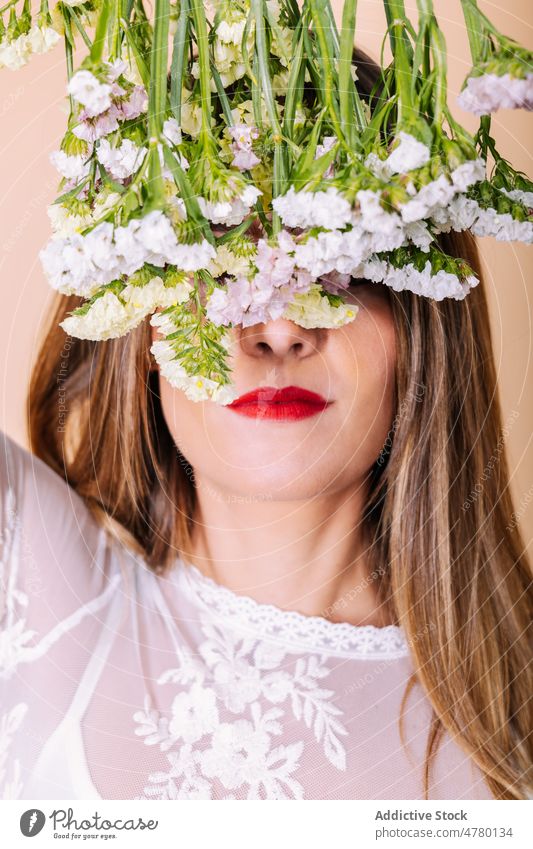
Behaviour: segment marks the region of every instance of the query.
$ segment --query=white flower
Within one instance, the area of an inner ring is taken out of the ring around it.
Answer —
[[[280,216],[286,226],[303,228],[318,227],[326,227],[331,230],[340,229],[352,221],[353,213],[349,203],[333,185],[325,191],[310,192],[304,191],[296,192],[292,185],[286,194],[275,198],[272,203],[275,210]]]
[[[60,36],[53,28],[49,27],[42,28],[35,26],[33,26],[28,34],[28,39],[31,50],[35,53],[47,53],[60,40]]]
[[[398,135],[395,143],[397,144],[385,162],[385,166],[393,173],[406,173],[421,167],[429,161],[430,157],[430,151],[428,147],[406,132],[401,131]]]
[[[524,79],[514,77],[509,74],[499,76],[494,74],[484,74],[469,77],[463,90],[458,97],[458,103],[465,110],[479,116],[490,114],[502,108],[512,109],[521,108],[533,110],[533,73],[528,73]]]
[[[473,160],[469,160],[452,171],[451,176],[453,184],[457,191],[464,192],[472,185],[485,179],[486,173],[486,162],[481,158]]]
[[[382,160],[377,154],[372,152],[366,158],[364,162],[365,167],[369,169],[375,176],[385,181],[389,180],[393,173],[389,165],[387,160]]]
[[[73,75],[68,85],[68,92],[78,103],[82,104],[88,117],[95,117],[106,111],[111,105],[111,98],[112,88],[110,84],[100,82],[90,71],[84,70],[80,70]]]
[[[406,203],[401,208],[401,216],[404,222],[409,223],[431,217],[439,207],[445,207],[450,203],[456,192],[455,188],[443,173],[435,180],[422,187],[415,197]]]
[[[433,275],[431,265],[428,259],[423,270],[419,271],[410,263],[398,268],[385,261],[371,260],[364,266],[364,275],[367,279],[377,282],[381,282],[398,292],[406,290],[439,301],[448,297],[458,300],[464,299],[470,290],[480,282],[473,274],[462,281],[454,274],[441,270]]]
[[[216,703],[216,695],[212,689],[204,687],[196,681],[188,691],[181,692],[174,699],[172,705],[172,717],[169,723],[169,733],[177,739],[181,739],[186,743],[194,743],[206,734],[215,730],[219,724],[218,709]]]
[[[429,251],[429,247],[434,240],[426,222],[424,221],[416,221],[418,222],[409,223],[404,226],[404,231],[407,243],[413,244],[420,248],[425,252]]]
[[[469,229],[476,220],[481,209],[475,200],[467,198],[464,194],[458,194],[450,203],[447,207],[443,207],[433,210],[432,215],[432,223],[439,232],[461,231]]]
[[[533,208],[533,192],[529,191],[525,191],[517,189],[511,190],[502,189],[499,190],[504,194],[511,199],[521,203],[525,206],[529,208]]]
[[[16,39],[9,41],[5,38],[0,45],[0,68],[3,66],[11,70],[18,70],[28,62],[32,51],[31,45],[27,35],[21,35]]]
[[[325,295],[321,294],[321,285],[315,282],[308,293],[296,293],[293,300],[285,309],[283,317],[292,321],[305,328],[337,328],[353,321],[357,315],[358,307],[352,304],[342,304],[338,306],[333,306]]]
[[[61,176],[68,180],[78,180],[84,177],[89,173],[90,165],[87,161],[87,156],[79,155],[67,155],[63,150],[52,151],[49,158],[51,163],[56,169]]]
[[[112,62],[106,62],[107,70],[107,81],[110,83],[115,82],[121,75],[125,74],[128,69],[128,63],[121,58],[117,58]]]
[[[369,249],[373,252],[378,252],[395,249],[404,243],[404,232],[402,219],[398,213],[390,212],[383,207],[380,195],[376,192],[369,190],[362,190],[357,193],[357,198],[360,208],[360,225],[367,233],[371,234]]]
[[[92,222],[92,217],[89,212],[85,215],[74,215],[70,212],[61,204],[52,204],[47,208],[47,213],[51,223],[53,233],[57,237],[65,237],[82,230],[89,226]]]
[[[215,255],[215,248],[205,238],[200,242],[189,244],[178,244],[169,252],[168,259],[169,262],[176,265],[181,270],[194,272],[207,267]]]
[[[263,193],[256,187],[248,184],[241,195],[227,201],[209,201],[202,197],[198,197],[198,202],[203,215],[213,223],[219,224],[221,223],[230,226],[238,225],[242,222],[258,198]]]
[[[242,17],[237,20],[229,24],[226,20],[222,20],[218,25],[216,31],[217,39],[226,44],[232,44],[240,48],[246,22],[246,17]]]
[[[181,129],[176,119],[172,117],[166,120],[163,125],[163,136],[172,144],[178,146],[182,143],[182,138]]]
[[[451,230],[458,232],[470,229],[473,235],[481,237],[493,237],[500,241],[518,241],[526,243],[533,243],[533,223],[529,221],[520,221],[512,217],[510,213],[500,213],[495,209],[481,207],[476,200],[468,198],[463,195],[458,195],[449,205],[447,209],[443,209],[433,215],[433,222],[439,232],[447,232]]]
[[[338,230],[319,233],[316,237],[308,238],[306,242],[296,246],[294,256],[296,264],[301,268],[306,269],[317,278],[333,271],[358,276],[361,263],[368,258],[371,252],[370,247],[370,237],[359,228],[355,227],[350,231],[342,232]]]
[[[94,340],[104,340],[121,336],[133,329],[141,321],[134,310],[128,310],[127,306],[122,303],[116,295],[109,291],[96,300],[84,315],[72,315],[63,320],[61,324],[66,333],[76,338]]]
[[[528,221],[519,221],[513,218],[510,213],[500,214],[494,209],[485,209],[479,208],[478,217],[471,227],[471,232],[476,236],[492,236],[498,241],[518,241],[531,244],[533,241],[533,223]]]
[[[100,141],[97,152],[97,158],[114,180],[121,181],[126,179],[132,175],[140,166],[147,151],[145,147],[140,147],[128,139],[123,140],[119,147],[113,147],[108,140],[104,138]]]
[[[99,285],[91,278],[94,267],[86,250],[85,239],[78,233],[63,239],[52,239],[40,253],[41,263],[50,283],[57,290],[65,294],[78,294],[86,296],[92,295]]]
[[[324,136],[322,143],[317,145],[314,158],[316,159],[328,152],[339,142],[336,136]],[[324,178],[334,177],[334,163],[332,161],[324,173]]]

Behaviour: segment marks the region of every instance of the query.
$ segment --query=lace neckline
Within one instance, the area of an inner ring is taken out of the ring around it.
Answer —
[[[408,656],[409,652],[404,630],[398,625],[377,626],[371,625],[355,625],[345,622],[333,622],[317,615],[311,616],[292,610],[286,610],[271,604],[259,602],[251,597],[239,594],[202,573],[195,565],[180,559],[170,574],[191,599],[208,613],[237,629],[300,651],[309,651],[345,657],[365,659],[391,659]]]

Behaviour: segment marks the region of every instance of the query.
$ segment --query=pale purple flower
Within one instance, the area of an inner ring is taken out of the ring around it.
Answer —
[[[143,86],[136,85],[133,89],[128,99],[119,104],[124,119],[133,119],[138,117],[146,111],[148,102],[147,92]]]
[[[92,144],[98,139],[108,135],[118,129],[119,126],[118,119],[122,116],[115,104],[111,104],[110,109],[95,118],[91,118],[84,110],[80,115],[80,123],[74,127],[73,132],[77,137]]]
[[[351,276],[348,274],[343,274],[337,271],[332,271],[320,277],[320,281],[324,289],[329,292],[336,295],[346,290],[350,286]]]
[[[257,285],[261,285],[266,282],[269,286],[280,286],[285,284],[291,279],[295,264],[294,258],[290,256],[283,248],[278,246],[274,247],[270,246],[266,240],[260,239],[257,245],[257,254],[254,261],[258,269],[258,273],[255,278]]]
[[[119,77],[125,73],[128,67],[127,63],[123,60],[119,59],[116,59],[112,62],[106,62],[105,64],[108,69],[107,76],[107,80],[111,83],[116,81]]]
[[[247,170],[260,163],[260,159],[253,153],[252,148],[253,140],[257,139],[259,135],[257,128],[246,124],[239,124],[229,128],[229,132],[233,139],[231,147],[234,157],[231,164],[241,170]]]

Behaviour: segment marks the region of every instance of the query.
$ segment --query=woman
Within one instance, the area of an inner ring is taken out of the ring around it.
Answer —
[[[235,799],[524,798],[532,794],[527,632],[531,609],[531,574],[512,515],[485,296],[481,284],[463,301],[434,301],[364,280],[353,280],[347,298],[360,309],[356,321],[335,329],[306,329],[284,318],[231,330],[233,374],[240,398],[230,406],[194,402],[162,379],[150,354],[151,330],[147,322],[124,338],[98,344],[68,338],[57,326],[80,300],[61,296],[34,372],[28,404],[33,457],[5,438],[1,454],[4,583],[2,725],[7,755],[1,777],[4,797],[43,798]],[[474,241],[458,235],[441,237],[447,252],[480,269]],[[368,98],[377,70],[358,53],[359,91]]]

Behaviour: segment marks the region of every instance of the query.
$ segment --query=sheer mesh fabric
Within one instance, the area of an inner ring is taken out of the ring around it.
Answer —
[[[80,498],[47,466],[4,436],[0,442],[1,509],[0,790],[2,798],[65,799],[422,799],[424,754],[431,713],[429,702],[418,683],[409,697],[405,720],[406,746],[400,740],[398,723],[401,697],[413,668],[406,639],[400,627],[355,626],[283,610],[235,593],[204,576],[197,568],[178,559],[169,578],[157,577],[140,559],[109,538],[95,522]],[[479,769],[447,735],[439,747],[430,789],[431,799],[492,798]]]

